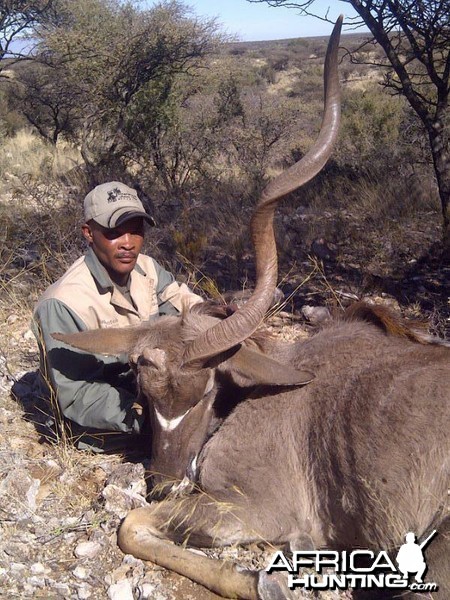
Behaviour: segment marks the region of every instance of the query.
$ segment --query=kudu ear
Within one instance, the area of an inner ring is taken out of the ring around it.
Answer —
[[[221,366],[226,370],[232,372],[238,384],[247,385],[292,386],[304,385],[312,381],[315,376],[312,372],[303,370],[298,370],[289,365],[283,364],[259,352],[242,347]]]
[[[68,334],[58,333],[50,333],[53,338],[70,346],[95,354],[111,355],[113,356],[130,352],[143,332],[142,328],[130,327],[121,328],[101,329]]]

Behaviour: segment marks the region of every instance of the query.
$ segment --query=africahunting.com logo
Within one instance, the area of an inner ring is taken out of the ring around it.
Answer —
[[[422,543],[418,544],[414,532],[408,532],[405,537],[405,543],[400,547],[395,560],[397,567],[386,551],[374,552],[370,550],[362,549],[341,552],[324,550],[316,551],[295,551],[288,557],[281,551],[277,551],[272,557],[266,570],[269,574],[275,571],[288,572],[288,585],[290,589],[302,588],[307,590],[322,589],[371,589],[375,588],[398,589],[433,592],[438,590],[438,583],[423,581],[427,566],[423,551],[437,533],[435,529]],[[311,570],[317,571],[311,574]]]

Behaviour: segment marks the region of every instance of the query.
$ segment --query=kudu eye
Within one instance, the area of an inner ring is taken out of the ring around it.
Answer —
[[[143,355],[141,355],[137,358],[136,365],[139,367],[146,366],[144,367],[149,367],[158,368],[158,367],[152,360],[148,358]]]
[[[142,354],[133,354],[129,355],[129,363],[131,368],[136,371],[138,367],[146,366],[147,367],[156,367],[156,365],[150,360]]]

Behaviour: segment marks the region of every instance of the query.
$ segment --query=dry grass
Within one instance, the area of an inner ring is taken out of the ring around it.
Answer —
[[[13,137],[3,139],[0,149],[0,193],[17,189],[21,190],[23,180],[44,181],[53,181],[62,174],[66,173],[81,163],[81,156],[79,150],[70,145],[63,142],[55,146],[45,142],[38,136],[27,129],[19,130]]]
[[[81,213],[81,207],[74,191],[58,181],[58,177],[74,167],[79,161],[79,151],[63,143],[55,147],[45,143],[27,130],[23,130],[11,138],[6,138],[0,149],[0,291],[0,319],[6,324],[0,336],[0,353],[2,360],[2,369],[6,377],[18,384],[25,373],[36,370],[39,362],[38,349],[30,329],[32,311],[39,296],[45,288],[64,272],[81,250],[77,234]],[[89,456],[75,451],[69,432],[63,427],[56,400],[53,394],[47,407],[36,396],[34,410],[28,414],[19,399],[16,404],[11,400],[2,399],[2,405],[15,410],[31,425],[35,418],[42,425],[51,412],[59,423],[55,430],[56,438],[49,435],[47,441],[52,443],[52,454],[57,473],[71,472],[75,481],[82,472],[93,467]],[[73,495],[73,488],[62,483],[49,467],[47,475],[38,455],[35,460],[44,492],[60,499],[66,493],[65,506],[72,495],[72,501],[86,506],[93,501],[93,494]],[[28,432],[30,439],[26,442],[30,449],[34,448],[36,433],[33,428]]]

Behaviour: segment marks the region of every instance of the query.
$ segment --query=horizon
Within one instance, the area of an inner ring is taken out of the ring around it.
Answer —
[[[235,41],[245,42],[272,41],[295,38],[315,37],[328,36],[332,29],[332,23],[324,21],[316,17],[301,15],[298,8],[272,7],[265,3],[252,3],[245,0],[185,0],[184,4],[192,9],[193,16],[204,18],[216,18],[222,30],[227,34],[237,38]],[[316,0],[314,4],[315,12],[322,17],[326,15],[334,22],[340,14],[344,14],[344,22],[354,18],[358,16],[351,6],[341,0]],[[343,29],[343,34],[350,33],[355,33],[355,25],[347,24]],[[148,8],[158,4],[159,0],[146,0],[143,4]],[[359,27],[356,32],[368,32],[367,28]]]
[[[301,15],[298,8],[272,7],[265,3],[253,3],[246,0],[183,0],[184,4],[190,9],[193,17],[209,19],[216,19],[221,31],[230,37],[230,42],[252,42],[279,41],[298,38],[323,37],[330,35],[332,28],[332,24],[316,17]],[[340,14],[344,14],[344,23],[342,35],[364,33],[371,33],[365,26],[355,28],[348,20],[355,19],[357,15],[350,5],[341,0],[315,0],[314,6],[317,14],[335,21]],[[11,45],[11,52],[23,52],[29,44],[33,43],[29,40],[16,38]],[[149,9],[160,2],[160,0],[144,0],[142,4],[144,8]],[[11,58],[9,52],[4,58]]]

